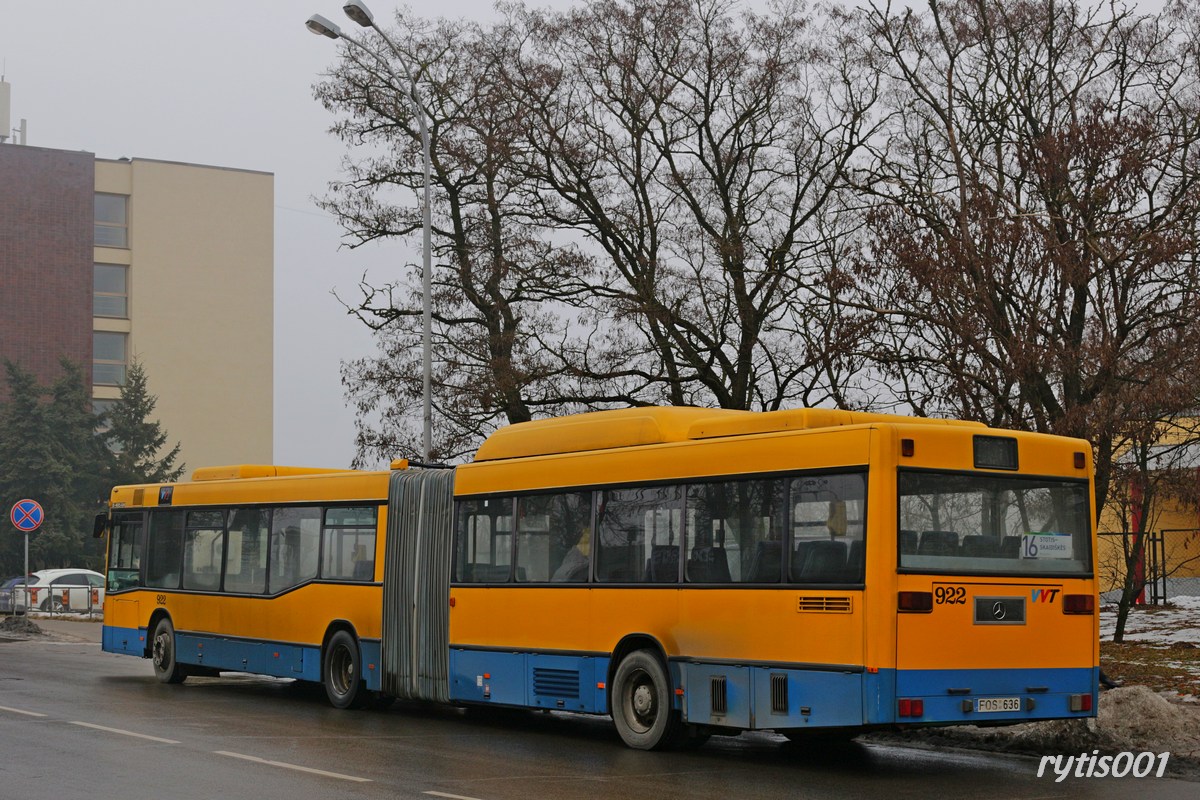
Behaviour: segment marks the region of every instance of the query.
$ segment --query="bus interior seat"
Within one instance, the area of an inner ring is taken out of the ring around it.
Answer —
[[[971,557],[978,557],[993,558],[999,554],[999,543],[996,538],[984,535],[965,535],[961,544],[961,555]]]
[[[865,558],[865,541],[862,539],[855,539],[850,542],[848,556],[846,566],[846,580],[849,582],[860,582],[864,580]]]
[[[957,533],[953,531],[935,530],[926,530],[921,533],[920,540],[917,552],[921,555],[927,555],[944,556],[957,554],[959,541]]]
[[[762,541],[757,543],[750,565],[750,569],[746,573],[745,582],[760,583],[778,583],[781,577],[782,563],[782,541]]]
[[[645,577],[648,582],[663,583],[673,583],[678,581],[680,558],[678,545],[657,545],[652,545],[650,557],[646,563]]]
[[[731,583],[731,574],[729,569],[727,553],[724,548],[713,546],[698,546],[693,548],[691,556],[687,563],[687,579],[692,582],[707,583]]]
[[[901,552],[905,554],[916,554],[918,549],[918,531],[902,529],[899,534]]]
[[[798,578],[802,572],[811,547],[819,540],[803,540],[795,543],[795,546],[791,553],[790,570],[790,575],[794,578]]]
[[[1000,550],[999,555],[1003,558],[1013,558],[1015,559],[1020,557],[1020,549],[1021,537],[1017,536],[1005,536],[1000,543]]]
[[[604,545],[600,547],[597,556],[596,576],[598,580],[606,582],[622,582],[641,581],[641,570],[642,564],[640,557],[642,551],[640,546],[635,545]]]
[[[847,548],[845,542],[835,541],[815,541],[810,544],[804,563],[797,577],[803,582],[835,582],[843,580],[846,572],[846,558]]]

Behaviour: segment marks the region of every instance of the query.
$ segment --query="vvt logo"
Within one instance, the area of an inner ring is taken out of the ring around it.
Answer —
[[[1031,593],[1031,601],[1035,603],[1040,602],[1046,603],[1053,602],[1061,590],[1056,588],[1054,589],[1033,589]]]

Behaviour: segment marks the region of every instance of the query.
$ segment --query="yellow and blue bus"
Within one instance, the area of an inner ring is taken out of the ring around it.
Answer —
[[[225,669],[322,682],[333,706],[358,706],[375,697],[609,714],[627,745],[647,749],[701,741],[709,735],[768,728],[793,737],[812,731],[843,733],[898,726],[994,724],[1095,715],[1098,674],[1096,554],[1090,446],[1077,439],[991,429],[975,423],[814,409],[751,412],[675,407],[608,411],[511,425],[488,437],[471,462],[452,469],[416,468],[397,461],[388,472],[324,471],[263,465],[200,469],[187,483],[117,487],[112,492],[104,650],[151,658],[158,678],[169,683]]]

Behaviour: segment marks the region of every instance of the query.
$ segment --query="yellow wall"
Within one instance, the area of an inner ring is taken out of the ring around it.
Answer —
[[[1159,499],[1157,508],[1143,526],[1144,531],[1165,531],[1166,566],[1169,577],[1200,577],[1200,510],[1168,499]],[[1121,589],[1124,572],[1121,536],[1100,535],[1098,545],[1098,576],[1100,580],[1100,591],[1104,592]],[[1101,513],[1098,528],[1099,533],[1128,531],[1132,528],[1131,524],[1111,502]]]
[[[96,262],[128,264],[129,320],[94,319],[94,329],[129,333],[128,358],[139,357],[146,368],[150,391],[158,397],[157,414],[171,441],[183,444],[180,459],[189,468],[222,463],[272,462],[273,450],[273,176],[268,173],[141,159],[126,161],[96,160],[96,191],[128,195],[129,249],[96,248]],[[116,387],[96,387],[95,397],[117,397]]]

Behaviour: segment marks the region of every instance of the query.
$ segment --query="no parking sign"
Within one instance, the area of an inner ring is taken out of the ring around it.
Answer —
[[[13,506],[10,512],[10,519],[12,523],[20,532],[28,534],[40,527],[44,518],[44,512],[42,506],[36,501],[29,499],[22,499]]]
[[[31,499],[23,499],[14,504],[10,512],[10,519],[15,528],[25,536],[24,548],[25,552],[25,575],[29,576],[29,535],[41,525],[44,519],[44,511],[40,503]]]

